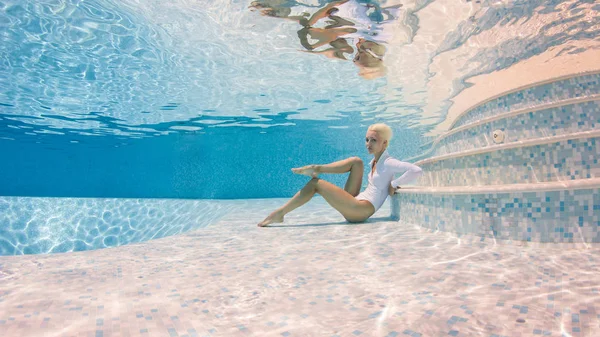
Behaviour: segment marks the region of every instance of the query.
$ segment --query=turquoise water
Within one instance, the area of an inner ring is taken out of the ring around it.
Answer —
[[[195,230],[216,222],[224,215],[233,212],[236,208],[236,203],[232,201],[159,199],[140,199],[62,198],[0,197],[0,255],[11,255],[53,253],[92,250],[151,240]]]
[[[445,119],[456,97],[473,85],[470,79],[510,68],[551,53],[553,58],[582,55],[598,48],[600,6],[593,1],[380,1],[354,1],[355,8],[368,8],[362,16],[346,17],[358,31],[338,37],[337,43],[318,46],[315,37],[306,35],[301,22],[289,18],[294,15],[310,17],[328,1],[264,2],[259,6],[248,1],[2,1],[0,7],[0,196],[34,198],[3,201],[2,208],[15,207],[13,214],[2,219],[7,254],[28,252],[17,248],[19,241],[39,238],[37,227],[27,221],[34,216],[19,209],[42,207],[48,198],[201,199],[209,200],[289,197],[306,182],[288,169],[310,163],[328,162],[356,155],[368,161],[362,138],[368,124],[386,121],[396,133],[389,153],[401,159],[413,157],[427,149],[431,131]],[[84,247],[101,247],[129,243],[128,239],[106,239],[113,224],[110,220],[104,234],[90,237]],[[382,65],[367,67],[356,62],[357,57],[379,57]],[[346,46],[340,57],[326,57],[328,50],[340,45]],[[202,225],[187,219],[176,224],[188,231]],[[378,45],[366,51],[359,46],[360,38]],[[135,219],[135,211],[125,209],[120,219]],[[278,9],[277,16],[260,14],[268,6]],[[346,177],[326,176],[327,180],[342,185]],[[52,244],[31,253],[56,251]],[[27,228],[32,227],[25,237],[16,233]],[[185,230],[164,230],[165,236]],[[153,238],[140,234],[138,242]],[[75,244],[62,251],[77,250]]]

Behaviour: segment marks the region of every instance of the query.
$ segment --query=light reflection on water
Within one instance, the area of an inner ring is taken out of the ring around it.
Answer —
[[[201,132],[212,127],[261,127],[282,126],[294,130],[296,120],[345,120],[350,114],[360,117],[346,123],[367,123],[373,120],[397,123],[426,132],[442,121],[451,106],[451,99],[467,88],[466,79],[510,68],[521,62],[550,53],[554,61],[578,55],[598,55],[599,5],[586,1],[385,1],[352,0],[334,7],[331,2],[225,1],[86,1],[72,1],[6,1],[0,13],[3,30],[0,73],[1,137],[15,139],[24,134],[53,133],[145,137],[171,133]],[[313,24],[306,24],[322,8],[337,9]],[[529,76],[532,82],[542,75],[532,72]],[[281,121],[271,118],[284,115]]]

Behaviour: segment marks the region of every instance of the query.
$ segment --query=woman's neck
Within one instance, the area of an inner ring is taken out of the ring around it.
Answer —
[[[382,152],[376,153],[374,155],[374,162],[378,162],[384,151],[385,153],[385,151],[384,149]]]

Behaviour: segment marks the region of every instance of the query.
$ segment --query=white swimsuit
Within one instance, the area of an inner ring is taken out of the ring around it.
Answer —
[[[376,211],[382,206],[389,194],[388,189],[390,185],[395,188],[402,184],[410,183],[422,174],[422,169],[414,164],[403,162],[389,156],[388,152],[384,151],[379,160],[378,164],[376,165],[375,172],[371,171],[368,177],[368,187],[355,198],[358,200],[367,200],[373,205]],[[403,175],[393,181],[394,174],[405,171]],[[370,163],[371,169],[372,167],[374,158]]]
[[[368,6],[367,3],[356,0],[349,0],[343,3],[334,5],[338,11],[332,14],[350,21],[355,25],[344,27],[354,27],[358,32],[345,34],[341,37],[345,39],[351,38],[358,39],[360,38],[380,43],[387,43],[391,41],[394,36],[391,32],[394,28],[389,24],[399,17],[399,8],[386,8],[386,12],[392,17],[381,21],[376,21],[369,16],[369,12],[375,11],[375,6]],[[329,24],[326,20],[321,20],[312,26],[316,28],[322,28]],[[381,8],[376,11],[381,12]],[[356,44],[357,40],[352,43]]]

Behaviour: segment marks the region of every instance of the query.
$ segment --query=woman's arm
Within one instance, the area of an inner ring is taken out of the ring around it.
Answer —
[[[391,169],[395,173],[397,173],[405,171],[405,173],[396,179],[391,182],[391,187],[396,188],[400,185],[412,182],[422,175],[423,171],[420,167],[410,163],[404,162],[398,160],[393,158],[386,159],[385,165]]]

